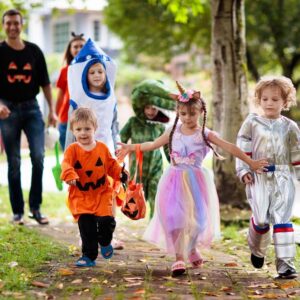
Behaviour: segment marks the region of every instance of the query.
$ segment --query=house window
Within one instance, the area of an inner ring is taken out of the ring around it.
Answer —
[[[55,24],[54,33],[54,51],[57,52],[64,52],[65,49],[69,41],[69,34],[70,36],[69,27],[69,23],[67,22],[65,23],[61,23]]]
[[[100,22],[96,20],[96,21],[93,22],[94,32],[94,40],[96,41],[100,41]]]

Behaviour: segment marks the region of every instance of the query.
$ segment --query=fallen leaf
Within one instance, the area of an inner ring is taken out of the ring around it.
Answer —
[[[65,268],[61,268],[59,269],[58,270],[59,274],[63,276],[69,276],[75,274],[75,272],[69,269]]]
[[[56,286],[57,288],[62,290],[64,286],[64,284],[62,283],[58,283]]]
[[[139,289],[135,291],[134,294],[144,294],[145,292],[145,290],[143,289]]]
[[[278,288],[278,286],[276,284],[272,283],[267,283],[265,284],[256,284],[248,286],[248,288],[260,288],[264,289],[271,288]]]
[[[233,262],[228,262],[230,263],[225,263],[224,266],[229,267],[236,267],[239,265],[237,263]]]
[[[104,284],[108,284],[108,279],[107,281],[106,279],[101,282]]]
[[[208,296],[217,297],[221,296],[217,293],[210,291],[207,292],[201,292],[204,294]]]
[[[100,282],[97,278],[93,278],[88,281],[91,283],[99,283]]]
[[[9,263],[8,262],[8,266],[11,268],[15,268],[14,267],[18,266],[18,262],[14,261],[13,261]]]
[[[267,294],[255,295],[249,295],[247,296],[251,299],[277,299],[282,298],[282,295],[280,295],[272,293],[265,293]]]
[[[296,288],[300,286],[300,283],[298,281],[292,280],[294,281],[281,282],[276,282],[276,284],[279,288],[283,289]]]
[[[228,292],[232,290],[232,287],[222,287],[221,286],[220,291]]]
[[[110,274],[114,274],[114,272],[109,270],[102,270],[102,273]]]
[[[76,279],[71,282],[73,284],[80,284],[84,281],[81,279]]]
[[[116,286],[118,285],[114,284],[109,287],[113,288],[118,287]]]
[[[142,284],[141,280],[140,282],[130,283],[126,284],[125,287],[130,287],[142,285]]]
[[[32,281],[31,284],[32,285],[36,287],[45,288],[47,288],[51,285],[49,284],[37,281]]]
[[[132,282],[144,280],[140,277],[124,277],[123,279],[128,282]]]
[[[138,259],[138,262],[143,262],[144,263],[148,261],[145,259]]]

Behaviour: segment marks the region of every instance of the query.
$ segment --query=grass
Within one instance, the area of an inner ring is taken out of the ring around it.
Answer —
[[[15,226],[8,224],[3,224],[0,228],[0,273],[1,283],[6,290],[13,291],[23,291],[27,290],[32,281],[42,272],[42,268],[46,266],[48,261],[56,260],[60,260],[63,254],[67,252],[65,247],[48,239],[43,237],[36,232],[23,226]]]
[[[68,251],[67,247],[41,235],[36,231],[24,226],[14,226],[10,224],[11,212],[7,187],[0,187],[0,203],[1,207],[0,224],[0,284],[1,292],[5,291],[20,292],[24,292],[29,289],[32,281],[42,274],[44,269],[49,267],[49,263],[53,261],[59,261],[64,260],[66,255],[68,255]],[[62,195],[55,193],[45,193],[44,197],[45,209],[49,215],[54,215],[58,212],[66,216],[67,211]],[[25,200],[28,196],[28,192],[24,192]],[[29,299],[28,294],[25,299]]]

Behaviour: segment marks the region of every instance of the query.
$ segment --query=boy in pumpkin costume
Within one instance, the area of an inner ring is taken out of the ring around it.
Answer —
[[[113,234],[116,224],[113,214],[113,202],[112,198],[113,190],[110,185],[108,180],[108,176],[114,179],[123,182],[127,182],[127,174],[112,156],[108,148],[104,143],[95,140],[95,132],[97,128],[97,120],[95,115],[90,109],[81,107],[75,110],[70,119],[70,127],[76,139],[65,151],[62,166],[62,170],[61,179],[70,185],[68,197],[68,205],[73,217],[77,220],[82,241],[82,256],[76,261],[76,266],[81,267],[91,267],[96,265],[95,261],[98,255],[98,244],[100,244],[101,254],[106,259],[112,258],[113,252],[113,248],[111,245]]]

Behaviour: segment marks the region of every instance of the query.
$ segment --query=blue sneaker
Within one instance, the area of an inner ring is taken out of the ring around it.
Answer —
[[[91,259],[85,256],[80,257],[76,262],[75,265],[78,267],[94,267],[96,264],[96,262],[91,260]]]
[[[108,259],[110,259],[113,255],[114,250],[113,249],[112,245],[111,244],[105,247],[103,246],[101,246],[101,253],[103,257],[103,258]]]

